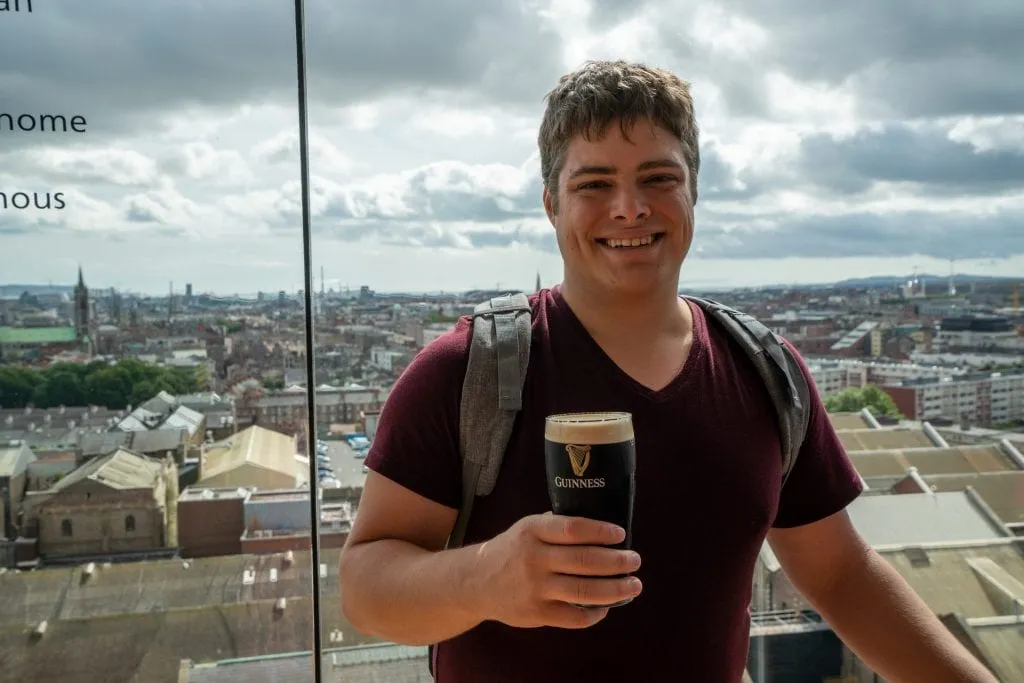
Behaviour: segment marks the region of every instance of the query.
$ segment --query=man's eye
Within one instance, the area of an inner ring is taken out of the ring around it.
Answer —
[[[578,186],[578,189],[584,190],[587,189],[595,189],[607,186],[607,183],[603,181],[591,181],[582,184]]]

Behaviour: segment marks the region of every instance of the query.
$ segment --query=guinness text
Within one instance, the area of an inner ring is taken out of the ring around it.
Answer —
[[[559,488],[570,488],[575,489],[584,488],[588,489],[595,488],[602,488],[606,487],[605,478],[588,478],[574,479],[556,476],[554,479],[555,486]]]

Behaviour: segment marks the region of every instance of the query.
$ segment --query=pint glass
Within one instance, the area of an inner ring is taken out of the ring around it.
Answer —
[[[545,427],[545,455],[548,490],[553,513],[561,515],[578,516],[616,524],[627,532],[624,541],[612,547],[626,549],[631,548],[631,531],[635,486],[635,444],[631,414],[623,412],[601,412],[597,413],[573,413],[548,416]]]

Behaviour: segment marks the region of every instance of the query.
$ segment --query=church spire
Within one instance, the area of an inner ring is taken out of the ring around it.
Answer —
[[[535,289],[536,293],[540,291],[542,287],[541,283],[541,279],[539,271],[537,271]]]

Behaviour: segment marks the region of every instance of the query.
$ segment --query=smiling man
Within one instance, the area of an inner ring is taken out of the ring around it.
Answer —
[[[767,537],[791,579],[862,658],[890,681],[992,681],[996,680],[964,650],[895,572],[858,537],[844,511],[862,487],[816,393],[809,403],[809,426],[795,466],[783,485],[780,437],[771,400],[756,369],[734,342],[701,308],[678,295],[680,271],[693,239],[699,165],[697,129],[688,85],[667,71],[621,62],[593,62],[564,77],[550,94],[539,137],[546,209],[565,264],[562,284],[531,296],[532,345],[522,404],[494,491],[476,500],[462,547],[446,549],[460,506],[462,479],[459,445],[460,400],[472,333],[469,318],[422,351],[397,382],[380,417],[358,515],[341,559],[343,611],[357,629],[394,642],[436,645],[434,671],[440,683],[519,681],[690,681],[735,683],[741,679],[748,649],[752,574],[760,547]],[[637,448],[636,497],[631,551],[608,548],[622,539],[623,530],[597,521],[550,515],[543,452],[544,418],[554,412],[625,411],[632,414]]]

